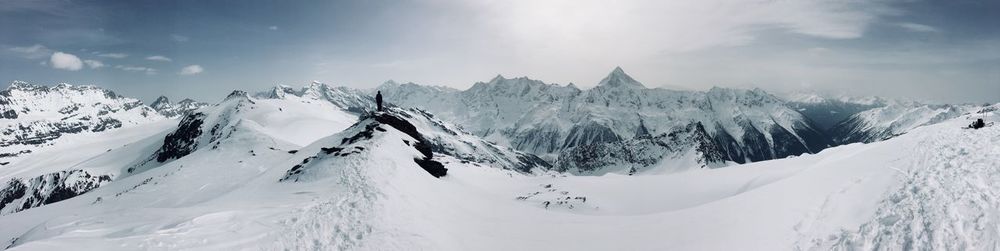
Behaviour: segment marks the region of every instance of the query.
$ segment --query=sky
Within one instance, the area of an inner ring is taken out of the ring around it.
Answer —
[[[652,0],[509,0],[205,1],[56,1],[0,0],[0,82],[19,80],[42,84],[94,84],[149,101],[162,94],[174,99],[191,98],[214,103],[234,89],[257,91],[279,84],[302,86],[314,81],[359,88],[371,88],[390,80],[464,89],[500,74],[507,77],[525,76],[560,85],[573,83],[582,88],[593,87],[617,65],[648,87],[705,91],[713,86],[745,88],[759,87],[774,92],[813,92],[910,98],[932,102],[1000,102],[1000,1],[842,0],[692,0],[674,1]]]

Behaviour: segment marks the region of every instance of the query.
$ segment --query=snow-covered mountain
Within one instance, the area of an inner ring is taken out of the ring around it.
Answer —
[[[15,163],[17,158],[53,144],[57,140],[67,135],[98,132],[148,123],[164,119],[164,117],[137,99],[124,97],[111,91],[94,86],[85,85],[75,86],[67,84],[59,84],[55,86],[41,86],[15,80],[7,89],[0,91],[0,145],[0,164]]]
[[[308,85],[297,90],[287,85],[278,85],[269,90],[256,93],[254,97],[258,98],[275,99],[282,99],[290,96],[302,99],[305,103],[316,102],[328,102],[334,105],[355,113],[361,113],[367,111],[375,110],[374,98],[364,91],[341,86],[332,86],[316,81],[314,81]]]
[[[310,144],[320,138],[340,132],[354,124],[352,128],[361,127],[369,133],[373,130],[385,130],[375,124],[385,124],[397,127],[404,123],[416,140],[407,144],[415,144],[419,141],[424,150],[448,156],[463,163],[526,172],[539,172],[549,169],[549,164],[537,157],[484,141],[422,111],[413,109],[391,108],[392,116],[371,116],[371,104],[363,103],[371,98],[356,91],[314,83],[297,92],[287,92],[285,87],[277,87],[267,93],[281,93],[277,95],[258,95],[252,97],[243,91],[234,91],[218,104],[193,111],[179,120],[169,120],[132,131],[117,131],[112,134],[136,137],[125,143],[96,144],[98,151],[83,151],[53,160],[36,158],[0,171],[0,176],[8,182],[0,187],[0,214],[7,214],[71,198],[115,181],[167,166],[192,154],[211,156],[225,148],[244,149],[248,157],[273,157],[297,153],[300,147]],[[355,148],[343,146],[345,156]],[[364,115],[366,119],[356,123],[358,115]],[[96,134],[97,138],[105,138],[108,134]],[[79,147],[78,143],[62,147]]]
[[[194,111],[179,120],[166,120],[147,106],[148,113],[160,117],[162,122],[151,123],[147,126],[97,133],[95,138],[112,138],[124,135],[133,138],[106,141],[89,138],[76,138],[76,142],[68,142],[45,151],[57,151],[66,147],[79,147],[93,141],[109,143],[94,143],[88,147],[55,159],[29,158],[0,171],[0,176],[9,181],[0,190],[0,213],[10,213],[74,197],[108,183],[154,169],[201,150],[210,151],[225,147],[232,147],[246,150],[249,156],[275,152],[282,154],[320,138],[340,131],[350,125],[357,116],[332,103],[298,98],[276,99],[255,99],[241,91],[234,91],[219,104]]]
[[[195,101],[191,99],[185,99],[177,103],[172,103],[166,96],[160,96],[149,106],[167,118],[176,118],[185,116],[198,109],[209,105],[208,103]]]
[[[898,102],[879,97],[869,96],[860,97],[845,95],[827,95],[812,93],[796,92],[782,95],[787,105],[798,111],[810,119],[823,130],[828,130],[837,124],[853,115],[873,108],[882,107]]]
[[[873,108],[853,115],[831,127],[828,133],[836,144],[846,144],[860,142],[867,143],[884,140],[910,131],[917,127],[935,124],[966,114],[982,107],[971,105],[932,105],[913,102],[898,102],[882,107]]]
[[[830,144],[818,127],[778,98],[759,89],[749,90],[714,88],[706,92],[680,91],[647,88],[629,76],[620,68],[616,68],[594,88],[583,91],[573,85],[561,86],[521,77],[510,79],[499,76],[488,82],[479,82],[467,90],[404,84],[388,83],[378,87],[388,103],[425,109],[486,139],[554,160],[556,170],[578,173],[661,171],[693,166],[716,166],[728,161],[743,163],[817,152]]]

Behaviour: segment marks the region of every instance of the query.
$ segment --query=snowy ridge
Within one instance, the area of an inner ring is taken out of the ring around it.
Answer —
[[[39,150],[45,146],[54,144],[59,138],[70,134],[91,133],[148,123],[164,119],[160,114],[137,99],[124,97],[111,91],[88,85],[75,86],[67,84],[61,84],[51,87],[30,84],[15,80],[7,89],[0,91],[0,145],[0,164],[16,163],[19,157]]]
[[[973,111],[979,107],[967,105],[930,105],[915,103],[901,103],[875,108],[853,115],[831,128],[828,134],[832,136],[835,143],[840,144],[846,144],[858,142],[868,143],[887,139],[907,132],[917,127],[939,123],[946,120],[954,118]]]
[[[177,129],[166,135],[162,146],[149,158],[149,162],[130,168],[129,172],[141,171],[142,166],[153,161],[160,163],[183,157],[202,148],[216,149],[236,131],[251,131],[253,135],[261,135],[265,141],[280,141],[287,144],[305,145],[318,138],[340,130],[346,126],[355,116],[333,102],[316,102],[302,98],[260,99],[251,98],[246,92],[237,90],[229,94],[223,101],[211,108],[188,115],[179,122]]]
[[[115,132],[112,137],[102,132],[91,138],[75,137],[78,142],[68,141],[65,147],[72,147],[78,143],[95,149],[86,151],[77,151],[54,160],[28,157],[25,163],[18,163],[0,172],[0,179],[9,180],[0,190],[4,191],[0,200],[8,203],[25,201],[24,206],[12,207],[21,210],[73,197],[104,185],[109,181],[117,180],[160,167],[199,151],[216,151],[231,144],[245,144],[250,146],[249,153],[250,157],[262,152],[287,151],[346,128],[356,116],[328,102],[312,102],[305,100],[271,99],[259,100],[251,98],[244,91],[234,91],[219,104],[201,109],[184,117],[179,121],[165,120],[152,126],[123,129],[128,132]],[[94,177],[89,179],[66,181],[57,178],[70,175],[74,177]],[[45,187],[22,193],[21,187]],[[70,150],[63,147],[56,147],[49,151]],[[32,201],[42,201],[45,203],[27,203]],[[288,127],[294,127],[300,130],[293,130]]]
[[[346,156],[362,151],[369,146],[354,147],[359,140],[370,139],[373,134],[384,132],[389,128],[401,131],[409,135],[411,139],[402,139],[405,144],[420,150],[428,159],[433,156],[429,153],[445,155],[471,165],[512,170],[524,173],[541,172],[550,168],[549,164],[536,156],[493,144],[466,133],[443,121],[436,119],[430,114],[420,110],[389,107],[386,112],[370,113],[363,115],[360,121],[346,130],[335,135],[342,138],[338,145],[331,145],[323,150],[327,155]],[[291,174],[301,172],[297,167]],[[310,161],[306,160],[302,164],[306,164]]]

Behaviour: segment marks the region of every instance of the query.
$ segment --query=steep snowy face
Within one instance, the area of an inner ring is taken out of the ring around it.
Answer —
[[[888,139],[907,132],[917,127],[939,123],[946,120],[951,119],[976,110],[984,108],[970,105],[930,105],[911,102],[900,102],[888,106],[875,108],[855,114],[832,127],[828,133],[836,144],[847,144],[860,142],[867,143]]]
[[[74,86],[67,84],[60,84],[52,87],[36,85],[15,81],[6,90],[0,91],[0,155],[0,165],[15,161],[16,157],[36,151],[40,147],[53,144],[56,140],[65,135],[72,134],[97,132],[143,124],[164,119],[164,117],[137,99],[124,97],[111,91],[92,86]]]
[[[647,89],[617,67],[593,89],[581,90],[572,85],[560,86],[526,78],[509,79],[499,76],[488,82],[481,82],[464,91],[445,91],[412,85],[384,85],[380,88],[387,102],[426,109],[446,119],[462,125],[471,132],[489,140],[554,160],[557,169],[582,173],[627,172],[671,164],[660,160],[679,158],[699,160],[684,162],[713,167],[725,161],[744,163],[820,151],[830,144],[822,132],[801,114],[785,105],[783,101],[761,90],[740,90],[716,88],[706,92],[677,91],[661,89]],[[588,164],[580,162],[598,155],[611,158]],[[658,149],[669,144],[671,150],[661,155],[650,149]],[[671,134],[688,138],[711,139],[711,143],[698,140],[670,138]],[[699,154],[684,154],[692,149]],[[617,167],[604,168],[598,165]]]
[[[185,99],[175,104],[171,102],[166,96],[160,96],[149,106],[158,112],[162,115],[168,118],[176,118],[185,116],[198,109],[209,105],[208,103],[195,101],[190,99]]]

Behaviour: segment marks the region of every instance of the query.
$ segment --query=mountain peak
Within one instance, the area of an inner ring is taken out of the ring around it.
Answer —
[[[617,87],[622,86],[636,88],[646,88],[641,83],[635,80],[625,73],[621,67],[616,67],[613,71],[598,84],[598,86],[602,86]]]
[[[24,81],[22,81],[16,80],[12,82],[8,88],[8,90],[18,89],[21,90],[35,90],[47,88],[44,86],[29,83]]]
[[[507,79],[500,74],[499,74],[494,77],[494,78],[489,81],[491,83],[495,83],[504,80],[506,80]]]
[[[235,90],[229,94],[225,99],[225,100],[236,99],[249,99],[249,95],[245,91],[241,90]]]
[[[616,66],[613,70],[611,74],[625,74],[623,70],[620,66]]]
[[[159,110],[171,104],[170,100],[165,96],[159,96],[155,101],[150,104],[150,107]]]

